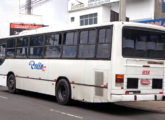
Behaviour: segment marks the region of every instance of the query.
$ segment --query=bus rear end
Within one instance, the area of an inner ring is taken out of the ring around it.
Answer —
[[[115,39],[114,44],[118,44],[119,46],[117,47],[114,47],[114,51],[121,51],[119,52],[115,52],[117,53],[113,58],[113,63],[112,68],[113,72],[111,96],[111,101],[115,102],[118,101],[141,101],[158,100],[162,100],[163,96],[163,92],[164,70],[165,48],[165,32],[162,30],[160,30],[152,28],[147,28],[147,25],[144,25],[145,27],[142,25],[137,27],[135,26],[133,27],[129,25],[130,26],[123,26],[119,32],[123,33],[121,35],[121,39]],[[121,44],[121,48],[118,47],[120,46]]]

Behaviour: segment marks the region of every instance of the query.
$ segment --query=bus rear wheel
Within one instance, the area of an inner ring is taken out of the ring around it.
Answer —
[[[12,74],[10,74],[7,80],[7,84],[9,92],[12,93],[16,93],[16,80],[14,75]]]
[[[62,79],[58,81],[56,87],[56,98],[58,103],[64,105],[69,104],[69,103],[71,99],[71,88],[69,83],[66,79]]]

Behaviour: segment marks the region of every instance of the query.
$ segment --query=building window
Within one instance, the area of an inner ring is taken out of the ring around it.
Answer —
[[[97,20],[98,22],[97,17],[97,13],[93,13],[95,14],[91,14],[80,16],[80,26],[90,25],[95,24],[97,24]]]
[[[115,12],[116,11],[111,10],[111,22],[115,21],[119,21],[119,13]]]
[[[111,10],[111,16],[110,20],[111,22],[115,21],[119,21],[119,13],[115,12],[116,11]],[[130,18],[126,17],[126,21],[129,21],[129,19]]]
[[[71,22],[74,22],[75,21],[75,17],[71,17]]]

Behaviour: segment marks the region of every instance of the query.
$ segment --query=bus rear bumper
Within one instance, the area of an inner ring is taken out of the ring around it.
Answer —
[[[112,102],[128,101],[153,101],[156,100],[154,101],[159,100],[163,100],[163,95],[157,94],[155,95],[112,95],[111,98]]]

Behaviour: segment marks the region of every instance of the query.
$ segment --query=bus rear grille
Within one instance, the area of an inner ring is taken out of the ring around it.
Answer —
[[[138,79],[136,78],[128,78],[127,81],[127,88],[130,89],[137,89],[138,87]]]
[[[163,85],[163,80],[161,79],[153,79],[152,82],[152,88],[155,89],[162,89]]]

